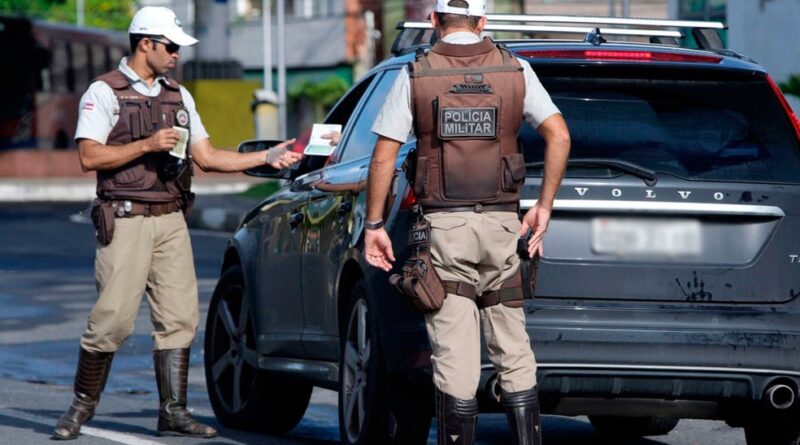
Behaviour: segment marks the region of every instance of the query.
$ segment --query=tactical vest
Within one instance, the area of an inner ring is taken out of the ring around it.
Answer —
[[[524,76],[519,61],[504,47],[495,45],[488,37],[480,42],[467,45],[451,44],[441,41],[435,44],[428,53],[418,52],[417,59],[409,67],[412,106],[417,143],[413,181],[415,195],[425,210],[472,206],[519,205],[520,189],[525,177],[524,158],[516,141],[522,117],[525,89]]]
[[[120,70],[115,70],[96,78],[111,87],[119,104],[119,119],[109,135],[106,145],[119,146],[150,137],[160,129],[178,126],[190,129],[189,114],[183,103],[179,85],[172,79],[161,80],[161,91],[158,96],[148,97],[136,91],[127,77]],[[97,171],[97,196],[107,200],[126,199],[142,202],[174,202],[191,189],[192,165],[191,157],[187,146],[187,159],[182,161],[166,152],[148,153],[114,170]]]

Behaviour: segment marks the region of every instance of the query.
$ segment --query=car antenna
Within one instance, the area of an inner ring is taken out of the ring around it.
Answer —
[[[604,43],[607,43],[607,40],[603,36],[599,27],[595,27],[594,30],[587,33],[584,38],[584,42],[590,43],[595,46],[599,46]]]

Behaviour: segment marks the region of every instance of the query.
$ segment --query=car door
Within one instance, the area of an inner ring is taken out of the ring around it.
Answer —
[[[319,180],[309,193],[309,199],[304,222],[305,237],[302,249],[303,299],[305,326],[303,337],[304,348],[309,355],[319,359],[336,360],[338,352],[338,330],[336,288],[341,260],[352,242],[354,212],[363,210],[368,166],[377,137],[370,129],[399,71],[394,68],[370,75],[350,92],[361,96],[345,98],[332,112],[326,122],[331,123],[342,123],[344,127],[342,138],[333,157],[335,162],[322,170]],[[352,107],[357,98],[358,102],[352,112],[345,107]]]
[[[259,210],[260,244],[257,254],[255,284],[259,301],[256,306],[259,330],[259,342],[263,351],[281,357],[302,356],[302,339],[303,321],[301,255],[304,213],[310,189],[319,176],[319,170],[297,178],[290,187],[282,189],[265,202]]]

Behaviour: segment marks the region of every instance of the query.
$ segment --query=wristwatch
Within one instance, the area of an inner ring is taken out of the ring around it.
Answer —
[[[376,230],[381,228],[385,225],[383,220],[379,220],[377,221],[365,221],[365,227],[370,230]]]

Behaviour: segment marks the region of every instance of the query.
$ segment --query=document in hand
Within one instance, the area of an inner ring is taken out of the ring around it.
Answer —
[[[313,124],[312,132],[309,143],[304,150],[304,155],[330,156],[336,147],[331,145],[331,139],[323,139],[322,135],[336,132],[341,134],[342,126],[338,124]]]
[[[186,128],[176,126],[172,127],[172,128],[179,132],[179,139],[177,143],[174,148],[170,150],[169,154],[175,157],[182,159],[186,159],[186,154],[188,142],[189,132]]]

